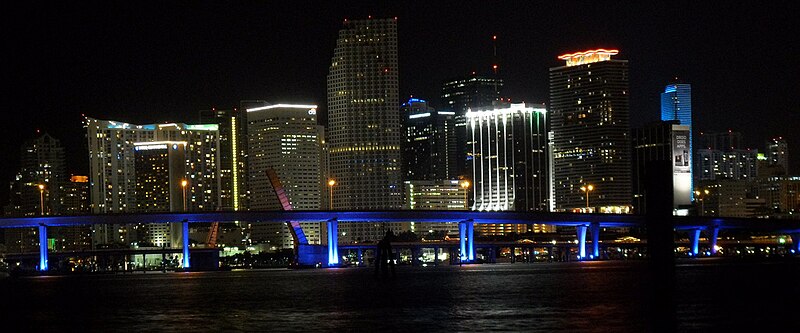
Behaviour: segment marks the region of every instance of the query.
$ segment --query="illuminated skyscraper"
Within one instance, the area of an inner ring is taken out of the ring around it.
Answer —
[[[160,141],[154,142],[134,143],[135,193],[136,205],[135,212],[180,212],[189,210],[187,190],[190,182],[187,176],[187,162],[186,155],[187,141]],[[150,224],[137,226],[138,236],[136,240],[158,247],[177,247],[181,245],[181,223],[162,223],[160,224]]]
[[[337,181],[333,205],[335,209],[399,209],[402,204],[401,194],[400,147],[402,138],[398,94],[398,76],[397,20],[393,19],[370,19],[346,21],[339,33],[327,80],[328,95],[330,161],[330,176]]]
[[[401,114],[404,124],[405,135],[402,147],[403,173],[403,180],[443,180],[454,179],[459,176],[455,172],[458,158],[457,151],[454,111],[438,111],[428,105],[425,100],[412,98],[401,106]]]
[[[274,170],[280,181],[293,210],[319,210],[322,206],[323,191],[322,150],[324,139],[324,128],[317,124],[317,105],[285,104],[276,104],[247,109],[248,165],[250,196],[250,209],[255,210],[282,210],[281,204],[267,175],[268,168]],[[251,241],[259,243],[269,243],[277,249],[293,247],[292,237],[285,224],[253,224],[251,228]],[[301,223],[307,238],[311,244],[320,244],[320,223]]]
[[[646,170],[646,166],[649,161],[670,161],[673,173],[673,209],[679,209],[686,208],[691,204],[693,191],[691,173],[692,163],[689,148],[689,126],[680,125],[678,120],[656,122],[634,130],[633,135],[634,191],[634,208],[638,214],[645,213],[646,201],[644,185]]]
[[[480,211],[549,211],[548,151],[547,114],[544,108],[527,107],[523,102],[500,108],[470,110],[466,113],[469,154],[471,162],[474,201],[470,209]],[[476,227],[482,234],[501,234],[511,232],[529,232],[526,225],[481,225]]]
[[[692,131],[692,109],[691,84],[668,84],[661,96],[661,121],[669,121],[678,120],[680,125],[687,126],[689,130],[688,143],[689,156],[693,156]],[[693,179],[691,167],[690,168],[690,180]],[[689,187],[693,190],[693,185]],[[692,196],[692,190],[689,195]]]
[[[597,212],[629,212],[632,200],[631,158],[629,116],[628,60],[612,60],[612,56],[617,54],[618,50],[592,50],[559,56],[566,62],[565,66],[550,68],[550,99],[551,123],[554,136],[553,142],[555,199],[556,210],[569,211],[588,209]],[[592,184],[592,191],[582,191],[581,187],[587,188]],[[587,194],[590,200],[587,204]]]
[[[219,182],[220,210],[247,210],[247,176],[246,161],[247,157],[246,130],[246,112],[240,112],[240,108],[222,109],[213,109],[200,111],[200,124],[217,124],[219,132]]]
[[[61,186],[66,182],[65,153],[59,140],[54,138],[45,132],[34,139],[26,141],[20,148],[20,169],[10,184],[9,202],[5,208],[4,213],[9,216],[25,216],[58,215],[62,214],[60,199],[61,195]],[[10,252],[26,252],[37,251],[39,244],[39,239],[35,229],[28,228],[6,229],[4,233],[6,249]],[[52,239],[56,234],[49,235]]]
[[[466,112],[470,109],[483,109],[492,108],[495,102],[499,100],[503,85],[503,80],[496,77],[479,76],[474,74],[470,76],[448,80],[442,84],[441,100],[446,110],[455,113],[456,160],[449,172],[453,178],[460,176],[470,177],[470,164],[467,152],[469,148],[468,144]]]
[[[186,177],[189,182],[187,190],[187,205],[190,210],[216,210],[220,205],[218,190],[219,171],[217,164],[219,157],[219,135],[217,124],[191,125],[176,123],[140,125],[90,118],[86,118],[87,135],[90,160],[89,184],[92,213],[109,213],[132,212],[137,208],[136,193],[135,144],[162,141],[187,141],[185,156],[186,166]],[[125,238],[126,229],[119,225],[97,225],[93,234],[95,244],[128,243]]]
[[[766,156],[768,165],[773,166],[780,166],[783,170],[783,175],[789,175],[789,166],[788,145],[786,140],[782,137],[778,137],[768,140],[766,144]]]

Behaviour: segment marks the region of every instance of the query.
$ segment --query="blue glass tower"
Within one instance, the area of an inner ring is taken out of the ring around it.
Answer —
[[[689,126],[689,151],[692,158],[694,153],[692,141],[692,111],[691,88],[691,84],[668,84],[661,96],[661,121],[679,120],[680,125]],[[692,187],[691,191],[693,200],[693,194],[694,174],[692,169]]]

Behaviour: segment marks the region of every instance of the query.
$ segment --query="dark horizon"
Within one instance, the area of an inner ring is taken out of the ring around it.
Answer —
[[[761,150],[766,139],[779,135],[788,138],[793,172],[800,163],[800,154],[792,154],[794,147],[800,147],[800,136],[790,135],[800,121],[793,98],[800,93],[800,68],[791,49],[799,28],[791,23],[798,5],[774,3],[753,5],[722,3],[563,3],[453,2],[388,4],[318,3],[306,1],[287,6],[276,3],[261,3],[248,6],[211,3],[195,4],[14,4],[3,16],[4,39],[13,49],[3,55],[9,87],[1,96],[12,126],[1,151],[6,160],[0,172],[0,183],[10,181],[18,168],[20,145],[41,130],[61,140],[67,151],[67,173],[88,173],[85,131],[81,126],[81,115],[134,123],[197,122],[199,109],[234,107],[241,99],[262,99],[272,102],[306,102],[320,105],[320,120],[326,121],[326,78],[338,31],[344,19],[399,17],[400,101],[412,95],[438,104],[441,81],[475,72],[489,74],[492,63],[492,35],[498,35],[499,76],[505,80],[504,97],[531,103],[548,102],[548,68],[562,65],[557,55],[594,48],[619,48],[618,58],[630,61],[631,121],[633,128],[658,119],[661,91],[675,77],[693,85],[694,131],[731,130],[743,132],[745,146]],[[7,186],[0,196],[6,202]]]

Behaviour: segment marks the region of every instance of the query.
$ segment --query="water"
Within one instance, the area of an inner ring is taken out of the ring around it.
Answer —
[[[0,281],[3,298],[3,331],[86,331],[308,331],[522,331],[561,332],[642,332],[650,330],[646,287],[647,265],[643,262],[593,262],[477,265],[458,267],[398,267],[396,279],[376,280],[369,268],[173,273],[162,273],[8,278]],[[800,265],[799,261],[761,262],[710,260],[679,261],[676,271],[677,285],[673,294],[676,305],[674,318],[678,331],[703,332],[714,330],[742,331],[787,328],[789,332],[796,328],[797,301],[800,296]]]

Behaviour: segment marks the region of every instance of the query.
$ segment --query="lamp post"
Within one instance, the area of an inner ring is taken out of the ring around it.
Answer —
[[[44,199],[43,194],[45,189],[45,185],[43,184],[38,184],[38,188],[40,192],[40,207],[41,213],[40,215],[44,216]]]
[[[580,188],[582,191],[586,193],[586,208],[587,214],[589,211],[589,196],[591,191],[593,191],[594,187],[593,185],[589,184],[588,185],[582,186]]]
[[[470,209],[468,207],[468,191],[470,184],[471,186],[470,182],[465,180],[466,181],[461,182],[460,185],[464,190],[464,209],[466,210]]]
[[[699,216],[703,216],[705,215],[704,204],[704,200],[710,193],[709,189],[704,189],[702,192],[698,190],[694,191],[695,195],[700,202],[701,204],[701,211],[699,215]]]
[[[189,182],[185,179],[184,178],[181,182],[182,191],[183,195],[183,210],[184,212],[187,211],[186,191],[186,190],[188,183]]]
[[[329,190],[329,210],[333,210],[333,188],[336,184],[336,182],[334,179],[330,179],[328,182]]]

